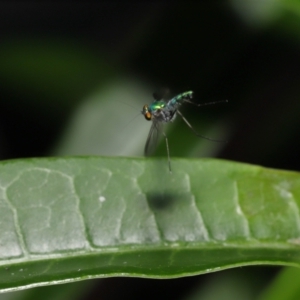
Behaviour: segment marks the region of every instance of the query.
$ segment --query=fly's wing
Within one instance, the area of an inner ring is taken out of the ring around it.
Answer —
[[[163,125],[160,122],[152,121],[152,123],[147,139],[144,150],[145,157],[150,155],[155,151],[157,144],[159,136],[160,131],[160,127]]]
[[[153,93],[153,98],[157,101],[159,101],[163,99],[164,100],[169,100],[170,98],[170,90],[167,88],[160,88],[159,90]]]

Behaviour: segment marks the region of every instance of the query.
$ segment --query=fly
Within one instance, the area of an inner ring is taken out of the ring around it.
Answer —
[[[170,153],[169,148],[168,139],[165,133],[162,129],[163,123],[173,122],[177,114],[179,115],[196,136],[204,138],[212,141],[219,142],[225,142],[218,140],[212,139],[199,134],[192,126],[178,109],[181,104],[185,103],[189,103],[194,105],[198,107],[208,105],[210,105],[222,102],[227,102],[227,100],[207,103],[197,104],[191,101],[193,97],[193,91],[188,91],[178,95],[167,101],[157,99],[149,105],[144,105],[142,111],[143,116],[144,115],[145,119],[152,122],[145,146],[144,152],[147,157],[154,149],[157,143],[158,133],[161,132],[165,138],[167,151],[169,170],[171,173],[171,168]]]

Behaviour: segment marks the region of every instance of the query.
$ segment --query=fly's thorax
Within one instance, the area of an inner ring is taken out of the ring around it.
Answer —
[[[162,101],[155,101],[149,105],[149,109],[153,114],[156,111],[160,111],[165,109],[167,105],[167,103],[166,102],[161,100]]]

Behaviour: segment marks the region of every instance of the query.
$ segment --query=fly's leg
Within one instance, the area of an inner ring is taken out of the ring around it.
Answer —
[[[193,102],[186,98],[185,100],[184,98],[184,102],[192,104],[198,107],[204,106],[217,104],[221,103],[225,103],[223,102],[227,103],[229,101],[227,100],[222,100],[213,102],[203,103],[198,104],[194,102]]]
[[[199,134],[192,126],[182,114],[178,109],[177,112],[183,120],[187,125],[193,132],[196,136],[212,141],[217,142],[227,142],[223,140],[218,140],[209,138],[205,136]]]
[[[161,131],[164,137],[165,137],[166,145],[168,159],[169,171],[171,173],[172,173],[171,166],[170,154],[169,149],[168,139],[167,136],[164,131]]]

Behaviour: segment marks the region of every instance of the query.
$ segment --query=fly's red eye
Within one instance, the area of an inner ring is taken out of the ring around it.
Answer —
[[[149,111],[145,113],[145,116],[146,120],[151,120],[152,116],[150,112]]]

